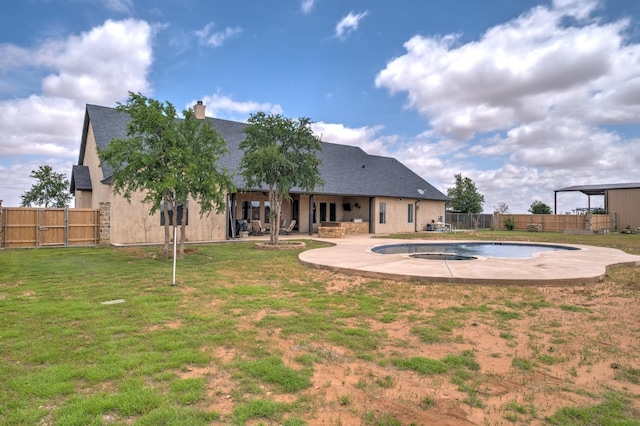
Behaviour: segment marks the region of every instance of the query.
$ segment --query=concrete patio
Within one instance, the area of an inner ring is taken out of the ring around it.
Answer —
[[[528,259],[511,259],[482,257],[472,260],[436,260],[411,258],[408,254],[378,254],[370,251],[375,246],[404,243],[430,243],[447,242],[443,240],[402,240],[371,238],[368,234],[337,239],[313,238],[335,244],[334,246],[302,252],[298,259],[304,264],[318,268],[367,277],[426,282],[548,286],[578,285],[602,281],[606,274],[607,268],[614,265],[640,265],[640,256],[627,254],[617,249],[571,244],[581,250],[541,252]]]

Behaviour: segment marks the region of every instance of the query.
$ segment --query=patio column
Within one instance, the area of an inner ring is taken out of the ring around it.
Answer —
[[[314,214],[313,209],[314,201],[313,194],[309,194],[309,215],[308,219],[309,225],[309,229],[308,233],[309,235],[313,235],[313,224],[314,226],[313,220]]]

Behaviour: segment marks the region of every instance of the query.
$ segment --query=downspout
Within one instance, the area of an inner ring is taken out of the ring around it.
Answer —
[[[421,200],[417,200],[415,203],[414,214],[414,232],[418,233],[418,208],[419,208],[418,204],[419,204]]]

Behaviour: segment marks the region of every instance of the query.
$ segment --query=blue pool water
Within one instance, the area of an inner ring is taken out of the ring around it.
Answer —
[[[455,260],[466,260],[473,259],[477,256],[518,259],[522,259],[532,257],[533,253],[549,251],[572,250],[578,250],[580,248],[565,246],[542,244],[516,243],[488,242],[453,242],[451,243],[407,243],[379,246],[372,249],[373,252],[383,254],[415,254],[411,257],[432,259]]]

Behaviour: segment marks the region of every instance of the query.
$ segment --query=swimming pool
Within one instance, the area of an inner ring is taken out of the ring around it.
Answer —
[[[477,259],[478,256],[498,258],[521,259],[533,257],[534,253],[550,251],[575,250],[581,250],[576,247],[547,244],[488,242],[452,242],[450,243],[407,243],[378,246],[371,249],[374,253],[385,254],[411,254],[411,257],[424,259],[443,260],[470,260]]]

